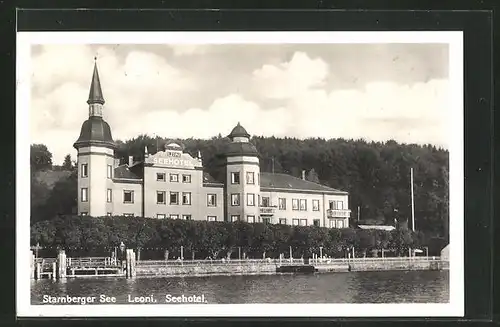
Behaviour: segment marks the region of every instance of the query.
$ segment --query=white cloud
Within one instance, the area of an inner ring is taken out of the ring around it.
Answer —
[[[209,51],[210,45],[196,44],[178,44],[174,45],[170,45],[170,46],[173,51],[174,55],[178,56],[182,56],[199,55],[207,53]]]
[[[260,69],[254,70],[253,75],[254,81],[258,86],[262,95],[266,97],[278,99],[290,98],[310,88],[322,86],[328,74],[328,65],[320,58],[311,59],[306,53],[300,52],[296,52],[290,61],[282,63],[278,65],[263,65]]]

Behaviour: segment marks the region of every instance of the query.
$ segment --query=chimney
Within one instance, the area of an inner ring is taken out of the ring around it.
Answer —
[[[128,163],[128,165],[129,167],[133,165],[133,156],[129,156]]]
[[[306,180],[305,175],[306,177],[306,171],[304,170],[302,170],[302,180]]]

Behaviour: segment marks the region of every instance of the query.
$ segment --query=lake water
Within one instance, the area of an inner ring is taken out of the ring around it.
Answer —
[[[100,294],[116,298],[116,303],[127,304],[130,298],[152,295],[157,304],[165,303],[166,295],[178,296],[203,295],[206,303],[227,303],[231,304],[246,303],[445,303],[449,302],[449,271],[382,271],[380,272],[358,272],[302,275],[296,274],[237,276],[177,277],[159,278],[140,278],[132,279],[104,277],[96,278],[79,278],[62,281],[43,280],[33,281],[31,286],[32,304],[43,304],[43,299],[49,296],[96,297],[95,303],[99,304]]]

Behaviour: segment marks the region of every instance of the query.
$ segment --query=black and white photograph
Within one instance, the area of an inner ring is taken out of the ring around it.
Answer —
[[[17,234],[17,306],[19,315],[53,316],[385,316],[460,316],[464,314],[463,237],[463,59],[462,32],[20,32],[17,40],[17,191]]]

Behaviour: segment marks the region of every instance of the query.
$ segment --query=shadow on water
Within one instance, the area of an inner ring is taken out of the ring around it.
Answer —
[[[178,296],[183,295],[187,296],[204,294],[208,303],[404,303],[449,302],[449,271],[385,271],[383,272],[362,272],[319,274],[297,274],[233,276],[179,277],[139,278],[134,279],[114,278],[113,277],[68,279],[64,282],[48,280],[33,281],[31,285],[32,304],[41,304],[44,295],[57,296],[93,296],[98,297],[102,294],[117,297],[117,303],[127,303],[128,296],[148,296],[153,294],[158,303],[163,303],[166,295]]]

